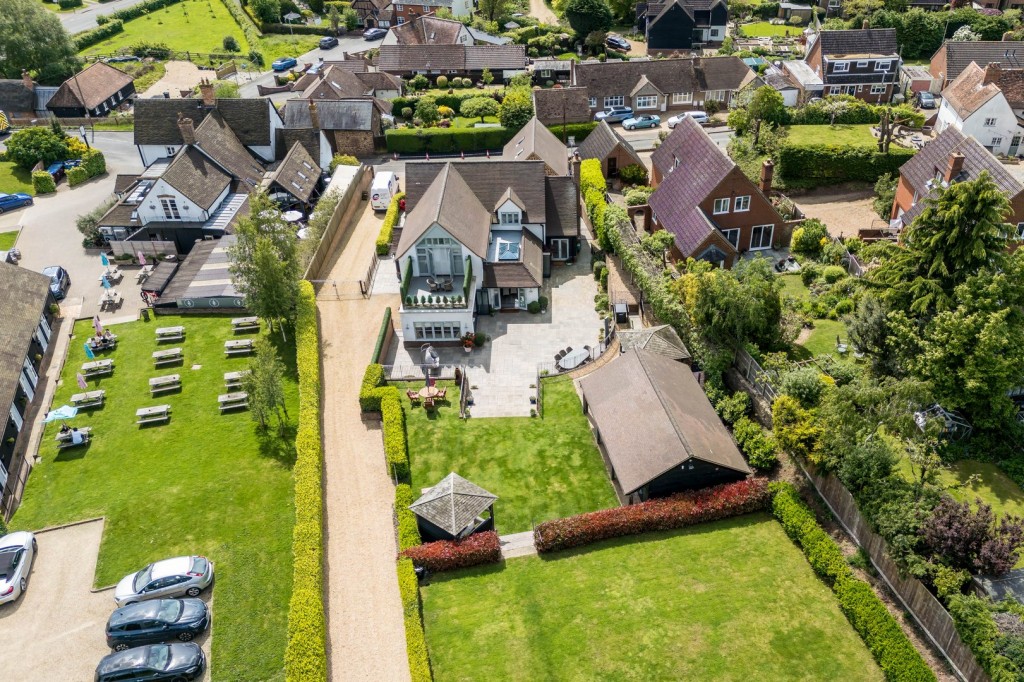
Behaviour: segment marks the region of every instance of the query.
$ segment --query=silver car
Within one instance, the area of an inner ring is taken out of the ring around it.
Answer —
[[[37,549],[37,543],[33,533],[21,531],[8,534],[0,537],[0,604],[14,601],[24,592],[27,586],[31,569]]]
[[[155,562],[135,573],[128,575],[119,582],[115,590],[114,598],[118,607],[150,599],[182,597],[196,597],[214,581],[214,563],[202,556],[185,556]]]

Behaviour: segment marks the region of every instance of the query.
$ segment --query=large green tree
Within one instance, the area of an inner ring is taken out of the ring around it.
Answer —
[[[613,21],[612,13],[606,0],[568,0],[565,9],[565,18],[578,37],[582,38],[595,31],[607,31],[612,27]]]
[[[499,110],[499,120],[502,126],[510,130],[517,130],[523,127],[534,115],[531,90],[526,87],[514,87],[506,90],[505,96]]]
[[[66,138],[51,127],[32,127],[16,131],[7,141],[7,158],[26,170],[31,170],[40,160],[45,164],[69,158],[69,151]]]
[[[509,4],[509,0],[479,0],[478,9],[479,15],[487,21],[495,21],[502,16],[508,11]]]
[[[262,337],[254,343],[255,351],[249,365],[249,373],[243,379],[242,385],[249,398],[249,406],[252,419],[258,422],[262,430],[269,426],[271,418],[275,418],[282,433],[287,424],[288,414],[283,385],[285,368],[273,343],[266,337]]]
[[[78,69],[79,63],[73,42],[63,27],[58,17],[34,0],[1,0],[0,5],[0,76],[7,78],[20,78],[23,70],[33,73],[41,84],[58,85],[69,77]]]
[[[497,101],[490,97],[473,97],[462,102],[460,109],[461,115],[470,118],[480,117],[482,122],[486,116],[495,116],[498,114],[500,107]]]
[[[787,114],[782,94],[771,86],[765,85],[756,90],[747,107],[748,125],[753,133],[752,145],[757,146],[759,139],[762,124],[778,125],[784,122]]]

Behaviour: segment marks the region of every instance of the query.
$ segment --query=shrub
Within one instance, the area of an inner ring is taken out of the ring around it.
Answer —
[[[733,429],[734,437],[747,457],[750,465],[759,470],[767,470],[772,468],[777,464],[776,447],[774,439],[764,433],[760,425],[745,416],[741,416],[735,423]]]
[[[408,484],[402,483],[396,486],[395,495],[395,512],[397,520],[398,534],[398,547],[400,552],[423,543],[419,531],[417,517],[408,507],[416,500],[411,488]]]
[[[31,176],[33,193],[38,195],[43,194],[52,193],[56,191],[56,184],[52,176],[46,170],[41,171],[34,171]]]
[[[639,504],[593,512],[542,523],[535,528],[535,544],[539,553],[560,551],[617,537],[678,528],[731,517],[764,509],[768,502],[767,483],[762,479],[750,479],[742,481],[678,494],[671,497],[654,499]]]
[[[224,37],[222,41],[222,48],[228,52],[239,52],[240,48],[239,44],[236,38],[232,34]]]
[[[528,312],[532,314],[536,314],[540,313],[541,309],[540,303],[537,301],[531,301],[527,306]]]
[[[449,81],[447,77],[443,75],[439,75],[436,79],[436,86],[442,89],[447,88],[449,84]]]
[[[76,34],[73,38],[74,44],[77,51],[81,51],[113,36],[123,32],[123,21],[119,19],[112,19],[94,29]]]
[[[399,217],[399,206],[400,202],[405,196],[404,192],[400,192],[392,198],[386,213],[378,236],[376,242],[376,251],[378,255],[383,256],[389,252],[394,228],[398,221]]]
[[[69,9],[82,6],[84,2],[81,0],[58,0],[58,4],[61,9]]]
[[[412,682],[429,682],[433,680],[423,626],[418,582],[412,562],[408,559],[399,558],[397,565],[398,579],[403,610],[406,637],[407,653]]]
[[[742,391],[737,391],[732,395],[719,400],[715,405],[716,411],[724,422],[730,425],[734,424],[748,413],[751,403],[749,395]]]
[[[295,323],[297,361],[299,384],[299,413],[296,440],[296,459],[293,469],[295,492],[295,524],[293,530],[293,585],[288,618],[288,634],[285,657],[286,682],[327,679],[326,626],[323,604],[323,571],[322,456],[320,425],[320,357],[315,294],[312,283],[301,281]]]
[[[784,144],[779,151],[779,171],[783,179],[804,183],[829,184],[856,181],[875,183],[885,173],[898,174],[900,167],[914,155],[914,150],[893,146],[886,155],[874,148],[824,144],[820,143],[805,145]]]
[[[837,265],[831,265],[824,268],[822,272],[822,276],[826,283],[833,284],[847,275],[847,271],[844,267]]]
[[[596,128],[597,122],[586,122],[584,123],[572,123],[564,125],[560,124],[555,124],[547,126],[551,132],[564,142],[568,143],[569,137],[573,137],[576,144],[578,145],[585,140],[588,135]]]
[[[624,167],[619,170],[619,177],[622,182],[629,185],[646,185],[648,181],[648,172],[646,168],[639,164],[631,164]]]
[[[803,408],[809,409],[818,406],[824,386],[821,374],[815,367],[804,367],[786,373],[782,379],[781,391],[786,395],[796,398]]]
[[[487,531],[471,535],[459,541],[439,541],[423,544],[403,551],[401,556],[411,559],[415,566],[425,568],[432,572],[448,571],[501,561],[501,551],[499,538],[495,531]]]
[[[106,171],[105,157],[98,149],[89,149],[81,156],[81,167],[85,168],[90,178],[105,173]]]
[[[385,132],[386,145],[389,152],[410,153],[437,152],[441,153],[497,150],[501,148],[511,139],[515,132],[501,127],[482,128],[414,129],[410,128],[390,129]]]
[[[69,169],[66,173],[69,185],[73,187],[78,185],[88,180],[89,179],[89,175],[85,168],[80,165]]]
[[[333,174],[336,169],[340,166],[358,166],[361,164],[355,156],[343,154],[337,154],[333,156],[329,166],[329,172]]]
[[[774,434],[780,448],[795,456],[808,458],[814,461],[812,455],[816,453],[822,429],[815,421],[812,414],[801,406],[798,400],[792,396],[782,395],[775,400],[772,411]]]
[[[651,194],[653,193],[653,189],[648,186],[639,186],[627,190],[625,194],[625,198],[627,206],[633,206],[642,205],[647,203]]]
[[[802,266],[800,273],[801,280],[804,285],[808,286],[820,276],[821,270],[819,266],[813,263],[807,263]]]
[[[820,253],[823,246],[823,239],[826,244],[829,240],[827,226],[818,219],[807,219],[792,233],[791,246],[793,252],[814,256]]]

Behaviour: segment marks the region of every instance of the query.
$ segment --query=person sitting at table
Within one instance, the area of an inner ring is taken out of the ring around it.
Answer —
[[[71,440],[72,444],[77,445],[83,443],[83,435],[76,427],[71,430]]]
[[[66,434],[71,431],[70,427],[65,423],[63,423],[60,429],[60,434]]]
[[[108,342],[112,340],[112,335],[109,329],[105,329],[102,336],[103,340]]]

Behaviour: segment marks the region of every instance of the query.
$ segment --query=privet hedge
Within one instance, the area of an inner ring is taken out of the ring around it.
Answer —
[[[383,366],[372,362],[366,370],[358,399],[363,412],[380,412],[382,416],[382,425],[385,455],[390,471],[395,478],[404,481],[408,479],[410,470],[404,419],[404,414],[398,389],[385,383]]]
[[[73,38],[76,51],[81,51],[113,36],[123,32],[124,28],[121,20],[114,19],[94,29],[78,33]]]
[[[401,483],[396,486],[395,495],[395,510],[397,521],[399,553],[423,543],[418,528],[417,516],[408,508],[415,501],[415,497],[409,484]]]
[[[322,453],[320,423],[320,371],[319,338],[315,294],[312,283],[301,281],[295,328],[299,391],[299,411],[296,441],[296,459],[293,469],[295,484],[295,525],[293,531],[293,584],[288,617],[288,636],[285,657],[286,682],[315,682],[327,679],[326,628],[323,601],[323,564]]]
[[[389,305],[385,310],[371,359],[371,363],[378,363],[382,352],[385,340],[390,333],[390,323],[392,315],[392,310]]]
[[[56,184],[50,173],[44,170],[32,172],[31,177],[33,192],[36,195],[52,193],[56,191]]]
[[[393,230],[398,221],[399,215],[399,203],[405,196],[405,192],[399,192],[393,197],[385,215],[376,243],[376,251],[379,256],[385,256],[389,253]]]
[[[823,144],[801,145],[783,144],[779,151],[780,173],[784,179],[800,182],[815,181],[819,184],[841,183],[849,181],[876,182],[878,178],[887,173],[898,175],[900,167],[914,155],[915,151],[893,145],[887,154],[865,147]]]
[[[406,558],[400,558],[397,565],[398,579],[403,609],[408,659],[412,682],[431,682],[433,678],[423,628],[420,598],[417,579],[412,561]]]
[[[605,232],[605,224],[604,215],[607,205],[605,200],[606,190],[606,182],[601,169],[600,161],[596,159],[587,159],[582,162],[580,168],[580,192],[583,197],[589,219],[601,248],[606,250],[609,246]]]
[[[388,152],[409,153],[422,153],[431,152],[442,153],[469,152],[489,150],[500,150],[513,136],[514,132],[502,127],[482,128],[411,128],[391,129],[386,131],[386,144]]]

